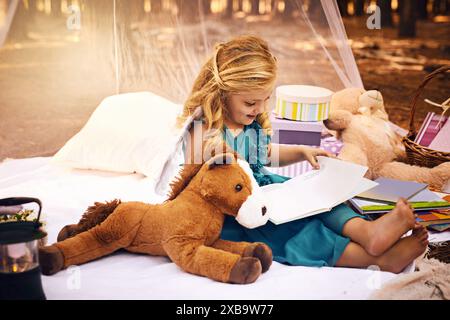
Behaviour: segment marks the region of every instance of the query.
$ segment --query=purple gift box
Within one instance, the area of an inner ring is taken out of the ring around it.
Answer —
[[[280,167],[266,167],[270,172],[284,176],[290,177],[294,177],[305,173],[312,170],[312,166],[307,161],[303,161],[288,166]],[[312,146],[314,147],[318,147],[331,153],[337,156],[340,152],[343,146],[343,142],[337,139],[333,136],[323,138],[320,142],[320,146]]]
[[[274,133],[272,138],[272,142],[282,144],[294,144],[315,146],[319,146],[321,142],[321,134],[324,128],[322,121],[316,122],[303,122],[279,118],[272,114],[270,119],[272,127]]]

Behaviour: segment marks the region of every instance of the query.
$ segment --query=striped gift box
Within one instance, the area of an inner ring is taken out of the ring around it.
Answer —
[[[329,114],[330,104],[329,102],[316,104],[311,104],[295,102],[291,102],[278,98],[276,106],[275,111],[277,115],[283,118],[292,120],[303,121],[321,121],[327,119]]]
[[[331,97],[333,92],[325,88],[301,85],[288,85],[276,87],[276,104],[275,111],[278,116],[287,119],[299,121],[321,121],[327,119],[329,114]]]
[[[284,176],[291,177],[291,178],[305,173],[312,170],[312,166],[307,161],[303,161],[288,166],[280,167],[266,167],[267,170],[273,173]],[[343,144],[342,141],[338,140],[334,137],[329,137],[321,139],[321,144],[319,148],[330,152],[337,156],[342,148]]]

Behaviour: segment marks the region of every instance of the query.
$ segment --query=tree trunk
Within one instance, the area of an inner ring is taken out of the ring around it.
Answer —
[[[238,0],[238,11],[243,11],[243,0]]]
[[[293,18],[293,13],[296,7],[295,6],[295,0],[285,0],[285,6],[283,14],[283,19],[284,19],[288,20]]]
[[[151,0],[151,12],[157,14],[161,13],[162,11],[162,0]]]
[[[254,15],[259,15],[259,0],[251,0],[251,14]]]
[[[447,15],[450,9],[450,4],[448,0],[434,0],[433,3],[433,8],[432,10],[434,15]]]
[[[321,11],[322,11],[322,7],[320,1],[310,1],[308,9],[308,15],[311,17],[309,18],[313,17],[313,18],[319,15],[320,15]]]
[[[416,37],[416,16],[417,2],[409,0],[400,0],[398,4],[401,4],[400,17],[398,37]]]
[[[53,17],[58,18],[62,16],[61,5],[62,0],[52,0],[51,3],[51,12]]]
[[[433,0],[433,14],[435,15],[439,15],[440,13],[441,4],[441,0]]]
[[[121,0],[116,2],[119,4],[118,11],[121,17],[121,21],[127,21],[128,27],[137,22],[141,21],[144,17],[144,0]]]
[[[211,12],[211,1],[209,0],[202,0],[202,11],[205,16],[209,15]],[[193,0],[197,2],[196,6],[197,5],[198,7],[198,3],[197,0]]]
[[[233,16],[233,0],[227,0],[227,4],[224,16],[227,19],[231,19]]]
[[[418,18],[422,20],[426,20],[428,17],[427,9],[428,1],[429,0],[419,0],[418,3]]]
[[[314,27],[322,27],[329,28],[328,22],[326,16],[325,16],[323,8],[320,2],[321,1],[312,1],[309,3],[308,10],[308,17],[311,21]]]
[[[131,39],[132,36],[131,25],[134,21],[135,17],[133,13],[134,13],[134,7],[136,0],[120,0],[116,2],[116,8],[117,20],[119,29],[123,29],[123,31],[128,39]]]
[[[134,6],[133,11],[137,20],[137,21],[141,21],[145,16],[145,10],[144,12],[145,4],[145,0],[136,0]]]
[[[348,16],[348,0],[337,0],[338,7],[340,12],[341,16]]]
[[[28,1],[29,5],[29,9],[28,9],[30,16],[31,17],[33,18],[37,12],[36,0],[30,0]]]
[[[180,18],[183,23],[194,23],[198,21],[199,17],[199,4],[197,0],[190,1],[182,0],[177,0],[177,5],[179,10],[178,14]]]
[[[391,0],[377,0],[377,5],[380,9],[381,19],[381,27],[383,28],[388,27],[392,27],[393,25],[392,12],[392,7]]]
[[[354,8],[355,16],[360,16],[364,15],[364,5],[365,1],[363,0],[353,0],[354,4]]]
[[[81,29],[81,39],[87,41],[90,45],[94,45],[98,48],[102,48],[104,50],[110,46],[109,37],[100,35],[110,35],[112,31],[112,23],[113,3],[109,0],[97,0],[93,1],[89,0],[83,0],[82,4],[83,4],[85,8],[81,15],[81,23],[83,27]],[[108,22],[104,23],[103,19],[104,19]]]
[[[26,9],[23,1],[19,1],[13,20],[11,24],[9,32],[7,38],[7,42],[20,42],[28,39],[28,33],[29,13]]]
[[[450,5],[449,0],[435,0],[433,3],[433,13],[436,15],[447,15],[450,9]]]

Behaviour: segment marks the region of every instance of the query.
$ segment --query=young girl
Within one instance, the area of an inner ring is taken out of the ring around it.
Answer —
[[[191,127],[190,138],[186,144],[185,159],[186,163],[193,163],[195,159],[201,159],[206,146],[224,142],[250,163],[255,178],[260,186],[275,183],[281,183],[289,179],[269,172],[263,165],[271,165],[285,166],[305,159],[318,169],[317,156],[331,156],[326,152],[318,149],[295,145],[279,145],[270,142],[271,129],[267,105],[275,84],[277,67],[276,59],[271,53],[266,42],[256,36],[242,36],[217,46],[214,54],[202,68],[195,82],[191,93],[185,104],[183,113],[178,120],[181,124],[199,106],[203,107],[203,132],[209,133],[199,138],[204,142],[200,147],[193,148],[197,133]],[[400,200],[392,211],[375,221],[369,221],[343,204],[329,212],[279,225],[270,223],[255,229],[246,229],[231,218],[226,218],[221,237],[225,240],[255,242],[263,242],[270,246],[276,261],[292,265],[313,266],[336,266],[365,268],[376,264],[381,270],[399,273],[425,250],[428,243],[426,230],[415,222],[413,211],[406,201]],[[263,138],[245,134],[251,129],[263,134]],[[258,150],[256,159],[250,155],[250,150]],[[412,235],[401,238],[408,230],[412,230]]]

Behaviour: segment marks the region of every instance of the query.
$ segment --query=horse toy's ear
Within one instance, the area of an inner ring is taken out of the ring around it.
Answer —
[[[208,170],[210,170],[218,166],[231,164],[235,161],[236,161],[235,155],[231,153],[222,153],[216,155],[207,161]]]

